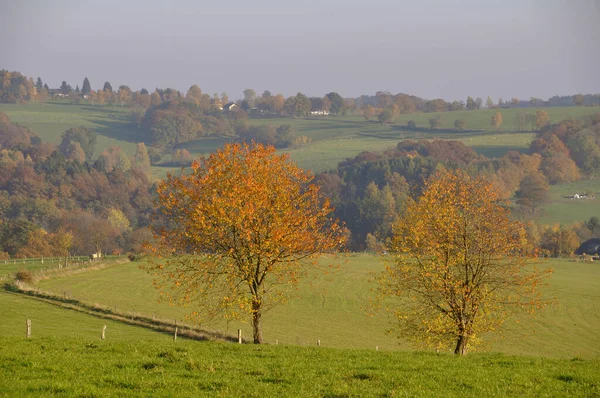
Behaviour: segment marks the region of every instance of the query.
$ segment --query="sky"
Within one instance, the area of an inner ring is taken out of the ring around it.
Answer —
[[[227,92],[231,99],[241,98],[243,89],[252,88],[260,95],[265,89],[288,96],[301,92],[310,96],[321,96],[333,90],[349,98],[381,91],[412,94],[428,99],[465,100],[467,96],[529,99],[581,93],[600,93],[600,0],[412,0],[307,0],[290,2],[283,0],[174,1],[136,0],[0,0],[0,69],[15,70],[35,78],[39,77],[53,89],[64,80],[74,87],[88,77],[94,90],[109,81],[114,88],[124,84],[135,90],[173,87],[184,92],[195,83],[207,94]]]

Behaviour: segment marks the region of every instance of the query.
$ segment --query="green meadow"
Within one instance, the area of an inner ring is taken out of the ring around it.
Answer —
[[[289,303],[270,312],[263,318],[266,344],[259,346],[219,341],[173,340],[171,335],[86,313],[5,288],[0,293],[0,307],[4,308],[0,334],[0,396],[172,396],[175,391],[181,396],[221,396],[276,397],[283,396],[338,397],[363,396],[367,397],[436,396],[464,397],[547,396],[596,396],[600,394],[600,346],[597,332],[600,327],[600,268],[597,264],[559,260],[548,261],[544,266],[553,266],[554,273],[543,293],[557,300],[539,316],[511,323],[502,338],[464,357],[457,357],[448,352],[414,351],[409,344],[384,332],[394,325],[382,314],[370,316],[367,309],[373,286],[368,280],[383,268],[380,259],[368,254],[352,254],[336,259],[341,268],[333,274],[313,273],[291,298]],[[139,317],[155,313],[157,317],[181,322],[190,308],[171,307],[161,302],[149,275],[138,267],[144,262],[106,264],[105,268],[76,272],[67,271],[39,281],[33,288],[52,292],[103,308],[118,306],[120,312],[135,310]],[[246,337],[250,335],[249,325],[243,323],[213,324],[233,336],[240,327]],[[32,337],[25,338],[25,319],[32,319]],[[107,325],[105,341],[100,338],[101,328]]]
[[[314,273],[290,296],[290,302],[263,315],[265,340],[268,344],[314,346],[319,339],[322,347],[392,350],[405,350],[413,348],[411,344],[385,332],[393,327],[393,321],[383,313],[373,313],[369,308],[375,286],[369,280],[384,268],[381,259],[369,254],[348,254],[335,259],[324,259],[322,264],[337,264],[341,267],[332,274]],[[515,319],[508,322],[504,334],[489,336],[490,343],[481,349],[506,354],[566,358],[600,358],[600,346],[597,332],[600,328],[600,268],[597,264],[560,260],[551,260],[542,265],[555,270],[544,291],[546,296],[556,301],[543,312],[532,319]],[[182,322],[194,308],[176,307],[160,301],[160,294],[152,285],[153,277],[138,268],[143,262],[133,262],[106,267],[100,270],[42,280],[36,286],[42,290],[68,296],[83,302],[110,308],[118,307],[119,311],[151,317],[153,313],[160,319]],[[218,330],[234,335],[240,327],[245,337],[251,337],[251,330],[248,324],[241,322],[214,322],[200,325],[209,329]],[[16,329],[22,329],[25,317],[10,319]]]
[[[40,338],[24,339],[0,337],[0,396],[18,396],[139,397],[143,396],[162,397],[313,397],[489,397],[596,396],[600,393],[599,380],[600,362],[596,360],[570,359],[548,359],[508,356],[500,354],[477,354],[465,357],[418,352],[377,352],[373,350],[339,350],[321,347],[260,346],[225,343],[157,340],[115,341],[79,338]]]

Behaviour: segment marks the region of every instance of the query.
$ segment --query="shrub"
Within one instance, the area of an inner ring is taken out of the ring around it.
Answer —
[[[410,129],[416,129],[416,122],[413,120],[409,120],[407,123],[407,128]]]
[[[16,280],[23,283],[30,284],[33,282],[33,275],[30,271],[24,270],[19,270],[15,276]]]

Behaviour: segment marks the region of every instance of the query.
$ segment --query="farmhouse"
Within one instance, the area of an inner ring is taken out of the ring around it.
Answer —
[[[574,253],[577,255],[581,255],[585,254],[590,255],[600,255],[600,238],[592,238],[582,244]]]
[[[223,106],[223,111],[229,111],[233,109],[233,108],[237,106],[234,102],[229,102]]]

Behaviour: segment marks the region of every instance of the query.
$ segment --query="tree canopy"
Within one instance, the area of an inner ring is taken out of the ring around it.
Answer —
[[[456,354],[465,354],[467,350],[480,342],[484,333],[494,331],[504,323],[512,309],[522,308],[531,311],[543,307],[546,302],[541,297],[538,289],[547,273],[525,267],[537,258],[528,242],[524,225],[509,220],[509,209],[500,202],[498,192],[482,178],[469,176],[465,171],[441,171],[426,181],[423,196],[408,204],[403,215],[393,226],[393,235],[389,247],[394,256],[379,280],[382,296],[395,298],[393,312],[398,321],[398,332],[413,341],[438,348],[453,347]]]
[[[274,147],[260,144],[238,144],[227,144],[217,152],[193,162],[191,172],[176,176],[170,175],[158,187],[161,220],[157,219],[153,227],[160,244],[154,248],[157,253],[166,256],[166,263],[157,265],[152,268],[173,290],[168,296],[177,303],[199,302],[199,310],[193,314],[203,321],[222,312],[226,317],[249,318],[252,324],[255,343],[262,343],[261,317],[264,310],[284,301],[287,289],[298,281],[308,260],[318,255],[338,249],[344,241],[341,227],[329,217],[333,211],[329,199],[324,198],[316,185],[310,183],[313,177],[292,163],[287,155],[276,155]]]

